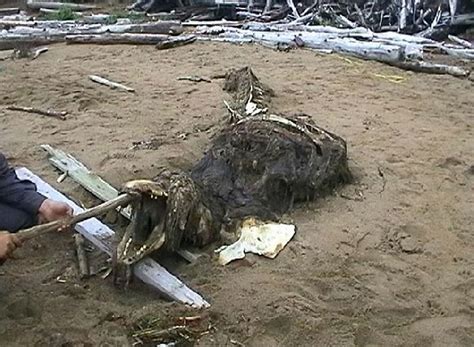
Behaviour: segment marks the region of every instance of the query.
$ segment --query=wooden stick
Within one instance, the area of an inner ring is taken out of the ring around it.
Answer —
[[[32,227],[27,229],[21,230],[16,234],[21,241],[26,241],[39,236],[55,231],[57,231],[62,228],[68,227],[85,220],[98,216],[115,209],[119,206],[126,206],[135,198],[131,195],[127,194],[122,194],[113,199],[78,214],[72,217],[63,219]]]
[[[198,76],[180,76],[182,77],[178,77],[177,80],[185,80],[195,82],[204,82],[211,83],[211,81],[210,79]]]
[[[25,112],[29,113],[33,113],[57,118],[63,120],[67,119],[66,118],[67,112],[63,111],[43,110],[31,107],[13,106],[8,106],[7,108],[8,110]]]
[[[90,276],[90,271],[89,267],[88,260],[84,247],[85,241],[84,237],[80,234],[79,233],[75,233],[74,235],[74,239],[76,248],[76,252],[80,277],[81,280],[86,278]]]
[[[120,89],[124,90],[128,92],[135,92],[135,90],[122,84],[111,81],[99,76],[93,75],[89,75],[89,79],[97,83],[108,86],[113,89]]]

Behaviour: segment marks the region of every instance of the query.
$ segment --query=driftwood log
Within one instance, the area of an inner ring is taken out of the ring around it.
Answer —
[[[66,43],[71,44],[99,44],[104,45],[123,44],[146,45],[155,45],[163,41],[167,41],[171,38],[167,35],[157,34],[127,34],[112,34],[90,35],[71,35],[65,37]]]
[[[254,42],[266,46],[278,49],[289,49],[303,47],[329,53],[333,52],[346,54],[364,59],[379,61],[408,70],[444,74],[449,74],[459,77],[469,76],[469,71],[459,67],[446,65],[444,66],[422,62],[425,50],[435,50],[464,59],[474,59],[474,50],[462,47],[454,47],[422,37],[407,35],[393,32],[375,33],[365,28],[342,29],[324,26],[304,26],[296,24],[247,23],[242,29],[219,27],[203,27],[197,29],[198,39],[215,41],[219,42],[246,43]]]
[[[197,40],[196,36],[188,35],[184,36],[183,34],[183,36],[173,37],[163,41],[159,42],[156,46],[157,49],[161,50],[173,48],[182,46],[193,43]]]
[[[66,7],[76,11],[85,11],[92,10],[98,8],[94,5],[90,5],[73,3],[61,2],[47,2],[31,0],[27,0],[27,7],[34,10],[38,10],[42,8],[49,9],[55,9],[57,10]]]
[[[0,8],[0,17],[3,16],[7,16],[17,14],[21,11],[20,10],[19,8]]]

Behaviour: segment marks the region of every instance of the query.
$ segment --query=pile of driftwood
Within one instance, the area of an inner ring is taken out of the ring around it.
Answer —
[[[464,60],[474,60],[474,48],[472,43],[449,34],[450,41],[440,42],[428,37],[442,29],[464,26],[474,24],[474,14],[458,14],[471,9],[465,2],[453,0],[444,2],[440,0],[392,0],[354,1],[336,0],[330,3],[324,0],[308,3],[304,0],[295,4],[292,0],[285,0],[284,5],[269,0],[263,4],[255,0],[247,5],[244,12],[237,4],[226,1],[224,6],[218,6],[213,2],[191,2],[187,3],[158,0],[140,0],[131,7],[135,10],[172,9],[172,12],[143,14],[140,20],[125,18],[118,19],[113,16],[104,14],[82,15],[74,20],[36,20],[11,8],[0,14],[0,50],[13,49],[24,49],[56,42],[99,44],[153,44],[160,50],[191,43],[196,40],[237,43],[256,43],[284,51],[295,48],[305,48],[327,53],[334,52],[386,63],[409,70],[466,77],[471,72],[462,67],[430,63],[424,60],[426,53],[437,53],[451,56]],[[57,11],[59,3],[41,3],[28,1],[29,7],[45,11]],[[89,9],[88,5],[76,5],[74,10]],[[231,21],[219,18],[247,18],[241,21]],[[181,20],[161,20],[156,18],[181,18]],[[419,31],[414,36],[403,32]],[[183,17],[182,12],[192,16]]]
[[[236,0],[192,1],[137,0],[129,9],[136,11],[142,11],[151,14],[160,11],[173,11],[180,19],[197,20],[214,20],[224,18],[228,20],[248,20],[264,22],[279,21],[293,22],[295,24],[306,24],[329,25],[341,28],[347,28],[364,27],[376,32],[385,31],[395,31],[407,33],[418,33],[422,36],[427,37],[434,35],[444,34],[452,26],[474,25],[474,3],[461,0],[302,0],[252,0],[240,1]]]

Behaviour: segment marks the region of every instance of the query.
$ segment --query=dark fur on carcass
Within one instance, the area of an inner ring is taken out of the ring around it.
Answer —
[[[184,243],[202,246],[214,241],[218,238],[221,231],[249,217],[255,217],[263,221],[276,221],[297,202],[311,200],[329,191],[340,183],[347,182],[350,178],[347,162],[346,143],[342,138],[319,127],[307,116],[283,116],[271,112],[272,91],[258,80],[249,68],[231,71],[227,76],[225,87],[234,97],[228,105],[232,120],[213,138],[210,148],[189,174],[164,171],[154,181],[168,193],[157,200],[143,198],[134,211],[135,221],[142,220],[148,224],[153,220],[165,218],[163,231],[166,237],[164,248],[174,252]],[[156,216],[142,216],[154,210],[144,206],[144,202],[156,205]],[[133,231],[147,235],[153,226],[147,225],[145,229]],[[167,207],[163,211],[163,201]],[[135,223],[135,229],[140,227]]]

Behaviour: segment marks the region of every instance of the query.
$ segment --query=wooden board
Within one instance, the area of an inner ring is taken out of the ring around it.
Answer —
[[[171,274],[163,267],[151,258],[145,258],[134,266],[134,274],[141,280],[157,289],[164,295],[169,298],[196,308],[205,308],[211,305],[199,295],[193,291],[182,282]],[[114,235],[114,231],[97,219],[93,218],[75,225],[75,230],[81,234],[98,248],[107,254],[111,255],[113,247],[112,242]],[[36,184],[38,191],[45,196],[52,199],[68,203],[73,209],[75,213],[81,213],[83,209],[26,168],[18,168],[16,172],[19,178],[29,180]]]

